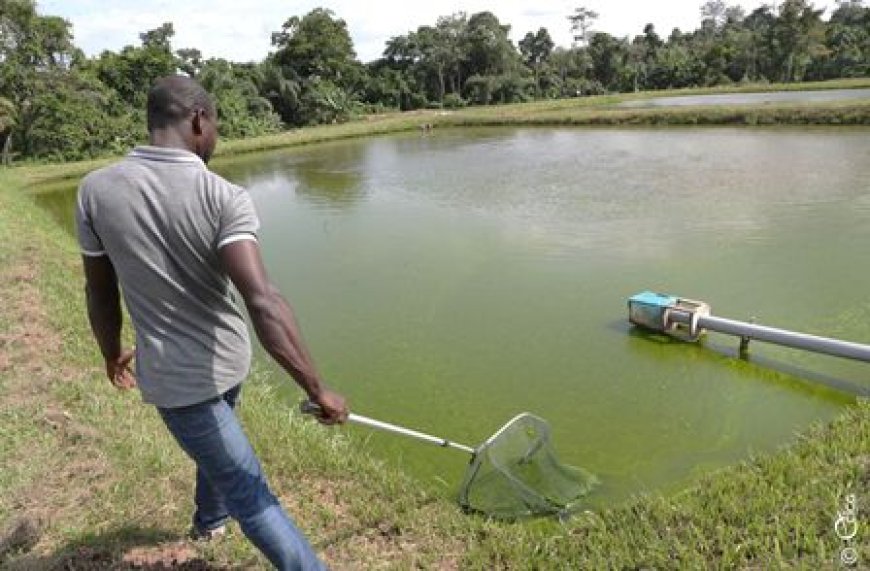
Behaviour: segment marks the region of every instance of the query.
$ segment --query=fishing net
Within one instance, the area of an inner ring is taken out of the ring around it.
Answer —
[[[597,484],[597,478],[583,470],[559,462],[551,445],[549,425],[542,419],[529,413],[522,413],[511,420],[477,449],[466,472],[459,494],[459,503],[466,510],[477,511],[499,519],[513,519],[531,516],[550,515],[567,516]]]

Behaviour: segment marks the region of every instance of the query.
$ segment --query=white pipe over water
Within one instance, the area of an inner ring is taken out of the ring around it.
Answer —
[[[817,336],[760,325],[723,318],[702,315],[697,317],[697,327],[709,330],[738,336],[745,339],[753,339],[799,349],[862,361],[870,363],[870,345],[856,343]],[[692,312],[671,309],[668,314],[668,320],[687,325],[692,325]]]

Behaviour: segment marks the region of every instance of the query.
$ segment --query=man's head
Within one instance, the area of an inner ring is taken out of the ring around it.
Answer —
[[[149,93],[147,103],[147,125],[151,143],[160,146],[181,146],[194,153],[207,162],[213,153],[217,139],[217,120],[215,107],[208,93],[195,81],[186,76],[166,76],[157,80]]]

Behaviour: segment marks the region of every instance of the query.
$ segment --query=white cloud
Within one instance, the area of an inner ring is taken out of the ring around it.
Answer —
[[[292,15],[303,15],[318,6],[327,7],[347,22],[359,58],[366,62],[381,56],[386,41],[393,36],[406,33],[421,25],[434,24],[438,17],[462,11],[470,14],[486,10],[493,12],[501,22],[512,26],[512,39],[516,42],[528,32],[546,26],[557,45],[569,46],[571,38],[567,17],[580,4],[596,11],[601,15],[593,28],[619,36],[639,34],[646,23],[653,23],[660,35],[667,36],[673,27],[691,31],[699,26],[701,0],[669,0],[665,3],[645,0],[540,0],[532,3],[527,0],[433,0],[411,6],[409,1],[383,0],[364,2],[357,0],[308,0],[286,3],[269,0],[188,0],[181,2],[166,0],[117,0],[109,7],[97,0],[44,0],[38,4],[41,13],[65,16],[72,21],[77,45],[93,56],[105,49],[116,50],[128,44],[138,44],[140,32],[160,26],[163,22],[171,21],[177,31],[173,43],[176,48],[197,47],[208,57],[222,57],[236,61],[260,60],[270,51],[270,32],[279,30],[283,22]],[[749,11],[761,5],[761,1],[734,2]],[[818,7],[834,8],[834,1],[814,3]]]

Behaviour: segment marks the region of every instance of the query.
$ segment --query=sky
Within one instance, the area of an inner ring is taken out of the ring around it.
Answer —
[[[516,44],[527,32],[546,27],[557,46],[571,46],[571,33],[567,18],[579,5],[596,11],[600,16],[592,29],[620,36],[633,36],[640,33],[647,23],[653,23],[659,35],[666,37],[675,26],[687,32],[699,27],[701,18],[699,8],[703,0],[478,0],[428,0],[421,2],[390,0],[327,0],[315,1],[245,0],[36,0],[39,14],[61,16],[72,22],[75,43],[89,55],[96,55],[105,50],[117,51],[126,45],[139,45],[139,32],[159,27],[164,22],[172,22],[176,33],[172,43],[175,49],[197,47],[206,58],[219,57],[238,62],[260,61],[269,53],[271,33],[278,30],[290,16],[302,16],[316,7],[328,8],[346,22],[359,60],[369,62],[381,56],[386,41],[391,37],[405,34],[421,25],[434,25],[438,17],[463,11],[470,15],[485,10],[493,12],[503,24],[511,24],[511,38]],[[741,5],[748,13],[765,2],[735,0],[728,5]],[[816,8],[827,8],[825,19],[835,7],[835,1],[814,1]]]

